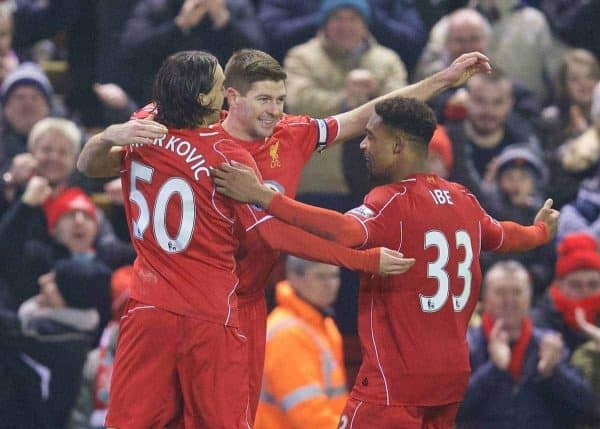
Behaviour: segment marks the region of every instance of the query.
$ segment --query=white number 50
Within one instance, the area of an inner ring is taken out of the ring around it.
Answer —
[[[176,253],[185,250],[191,241],[195,219],[195,213],[194,194],[188,182],[178,177],[172,177],[163,183],[156,197],[153,215],[153,230],[156,241],[163,250],[169,253]],[[144,233],[150,223],[150,212],[146,198],[137,188],[137,179],[147,183],[152,183],[153,168],[135,161],[131,163],[130,186],[130,194],[129,199],[139,207],[139,216],[137,220],[132,219],[133,235],[141,241],[144,237]],[[169,201],[176,194],[180,197],[181,203],[181,219],[179,228],[176,237],[170,237],[166,225],[166,213]]]
[[[419,294],[422,311],[427,312],[436,312],[441,309],[448,299],[449,293],[449,277],[446,268],[449,258],[450,247],[446,236],[440,231],[428,231],[425,235],[425,249],[434,246],[438,249],[438,257],[435,261],[428,263],[427,270],[427,274],[428,278],[435,278],[438,283],[438,289],[434,295],[428,296]],[[464,247],[465,251],[465,257],[463,261],[459,263],[457,269],[458,277],[462,278],[464,282],[464,287],[461,295],[453,295],[452,300],[454,311],[459,311],[463,310],[468,301],[471,289],[471,266],[473,258],[473,253],[471,239],[468,233],[464,230],[460,230],[455,233],[456,250],[460,247]]]

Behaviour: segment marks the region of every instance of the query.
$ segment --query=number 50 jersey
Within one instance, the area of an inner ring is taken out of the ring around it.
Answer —
[[[210,175],[209,166],[215,167],[232,160],[257,168],[248,152],[236,143],[225,139],[212,129],[181,130],[171,129],[165,138],[155,140],[153,144],[125,147],[121,172],[126,214],[133,245],[138,255],[134,264],[136,278],[130,296],[141,302],[177,313],[231,326],[238,326],[236,293],[238,283],[235,258],[239,243],[233,232],[238,221],[244,229],[266,218],[265,212],[244,204],[237,203],[216,193]]]
[[[470,368],[466,333],[469,321],[478,300],[481,277],[479,255],[481,250],[494,250],[502,244],[503,228],[484,212],[476,200],[464,187],[433,175],[417,174],[400,183],[377,187],[366,196],[363,205],[347,213],[355,217],[363,225],[367,237],[363,247],[384,246],[401,251],[407,257],[415,258],[416,262],[405,274],[386,277],[362,275],[359,299],[359,331],[363,353],[363,360],[352,394],[355,399],[383,405],[433,406],[461,401],[468,384]]]

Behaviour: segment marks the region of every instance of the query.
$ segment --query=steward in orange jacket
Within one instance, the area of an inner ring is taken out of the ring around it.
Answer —
[[[346,381],[343,360],[341,335],[332,318],[327,316],[319,304],[331,305],[336,298],[339,285],[339,268],[328,265],[293,259],[305,265],[304,272],[296,275],[301,277],[300,283],[308,286],[295,287],[294,275],[290,275],[288,259],[288,281],[277,284],[276,289],[277,306],[268,317],[265,366],[261,396],[254,429],[334,429],[338,427],[339,418],[347,399]],[[306,298],[312,294],[317,295],[310,304]]]

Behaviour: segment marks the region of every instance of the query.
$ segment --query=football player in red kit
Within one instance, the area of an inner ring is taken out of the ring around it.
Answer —
[[[367,126],[367,135],[361,144],[369,170],[376,181],[384,184],[375,188],[365,197],[364,204],[344,214],[301,204],[271,190],[252,178],[253,172],[240,165],[222,165],[222,171],[212,171],[217,190],[231,197],[267,207],[269,212],[292,224],[348,246],[367,248],[374,246],[389,246],[417,260],[405,274],[386,278],[362,274],[359,301],[359,332],[363,353],[363,361],[349,400],[340,421],[340,428],[452,428],[457,410],[468,383],[470,370],[466,330],[478,299],[481,276],[479,258],[480,250],[503,252],[525,251],[549,241],[556,231],[558,212],[552,209],[550,199],[539,211],[533,226],[526,227],[510,222],[497,222],[488,215],[465,187],[426,172],[427,146],[436,126],[435,115],[425,104],[416,100],[397,97],[379,102]]]
[[[225,88],[230,111],[223,122],[213,125],[212,129],[221,132],[224,138],[234,140],[250,152],[257,164],[266,184],[294,199],[302,170],[314,151],[325,149],[328,145],[346,140],[361,134],[373,110],[374,102],[370,102],[351,111],[324,119],[316,119],[306,116],[283,115],[285,95],[285,73],[279,63],[266,53],[255,50],[241,50],[233,55],[225,67]],[[240,284],[236,291],[238,298],[241,330],[248,339],[250,374],[250,408],[254,417],[258,402],[264,361],[264,349],[267,311],[263,292],[268,278],[279,258],[279,253],[257,238],[255,232],[251,231],[246,234],[239,233],[241,242],[240,251],[237,255]],[[460,57],[447,69],[414,85],[393,92],[383,97],[402,95],[425,99],[448,87],[461,84],[474,73],[490,70],[487,57],[477,53],[470,53]],[[118,146],[133,142],[144,142],[143,138],[135,137],[137,124],[133,122],[130,127],[123,129],[132,133],[112,142]],[[142,118],[157,110],[151,105],[135,117]]]
[[[189,51],[175,54],[167,59],[157,74],[154,91],[158,119],[167,126],[166,133],[147,145],[129,145],[120,153],[110,155],[110,142],[96,149],[120,164],[126,213],[133,245],[137,254],[134,269],[137,278],[130,290],[130,299],[121,322],[106,426],[117,428],[182,427],[207,428],[251,428],[248,385],[247,340],[240,331],[236,290],[239,285],[235,258],[239,245],[235,230],[256,230],[261,239],[276,249],[362,271],[391,273],[404,271],[406,263],[399,254],[382,249],[364,252],[352,250],[311,235],[268,216],[263,210],[216,195],[208,167],[234,161],[255,165],[249,153],[233,141],[206,127],[208,118],[219,111],[212,106],[222,104],[223,72],[214,56],[203,52]],[[80,169],[86,172],[86,154],[77,162]]]

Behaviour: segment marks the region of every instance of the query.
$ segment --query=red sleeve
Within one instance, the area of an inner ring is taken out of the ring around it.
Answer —
[[[334,117],[330,117],[322,119],[317,119],[306,116],[297,116],[289,115],[284,118],[284,125],[292,135],[296,146],[301,150],[305,159],[309,159],[312,155],[314,151],[320,151],[324,149],[336,139],[339,133],[339,121]]]
[[[287,223],[296,226],[328,240],[330,240],[348,247],[355,247],[361,245],[366,240],[365,230],[357,220],[351,216],[341,214],[335,211],[312,206],[298,202],[278,192],[267,209],[273,215]]]
[[[539,222],[531,226],[524,226],[513,222],[505,221],[500,223],[504,232],[504,239],[500,247],[494,250],[499,253],[524,252],[548,243],[550,239],[548,228],[545,223]]]
[[[272,218],[267,221],[257,223],[256,227],[259,234],[268,245],[276,250],[292,254],[299,257],[324,263],[342,266],[351,270],[362,271],[379,274],[380,258],[380,248],[375,248],[362,251],[351,249],[321,238],[299,229],[286,224],[279,220]]]

